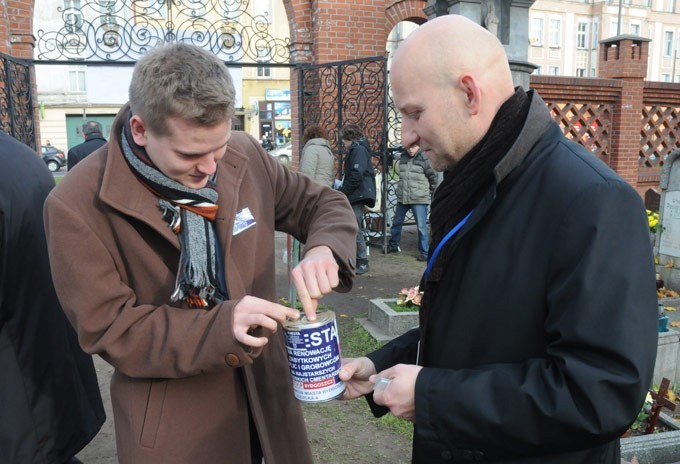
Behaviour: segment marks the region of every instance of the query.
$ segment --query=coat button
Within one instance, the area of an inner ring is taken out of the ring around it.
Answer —
[[[237,367],[240,363],[239,357],[235,354],[227,354],[225,357],[226,364],[232,367]]]

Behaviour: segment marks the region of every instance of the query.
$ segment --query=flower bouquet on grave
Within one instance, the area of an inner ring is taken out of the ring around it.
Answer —
[[[419,291],[419,286],[414,286],[416,287],[403,288],[397,296],[397,300],[396,304],[399,306],[412,307],[420,307],[421,302],[423,294],[424,293]]]

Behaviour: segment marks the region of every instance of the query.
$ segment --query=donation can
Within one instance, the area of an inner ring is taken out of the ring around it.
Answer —
[[[310,322],[303,314],[298,320],[283,322],[286,347],[293,384],[294,394],[297,399],[304,402],[315,403],[328,401],[338,397],[345,391],[345,386],[339,377],[341,366],[340,344],[334,311],[322,310],[317,313],[317,321]]]

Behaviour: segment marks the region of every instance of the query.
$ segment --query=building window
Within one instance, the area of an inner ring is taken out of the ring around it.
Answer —
[[[69,91],[81,93],[86,92],[85,69],[87,68],[84,66],[70,66],[68,71],[69,79]]]
[[[618,19],[612,19],[610,22],[610,37],[616,36],[619,35],[618,24]]]
[[[588,48],[588,23],[586,22],[579,21],[577,25],[577,48],[582,49]]]
[[[548,69],[548,75],[556,76],[559,75],[559,66],[549,66]]]
[[[595,77],[597,76],[596,69],[594,66],[592,68],[591,66],[590,77]]]
[[[561,41],[561,19],[550,19],[549,26],[549,46],[555,48],[560,47]]]
[[[599,41],[599,22],[595,21],[594,21],[592,25],[592,34],[591,45],[591,49],[597,49]]]
[[[629,28],[630,34],[640,36],[641,26],[639,23],[635,23],[631,22],[629,26]]]
[[[586,77],[586,69],[584,68],[576,68],[576,76],[579,77]]]
[[[65,19],[65,25],[68,32],[75,33],[82,33],[83,19],[83,14],[81,10],[81,0],[64,0],[64,11],[63,15]]]
[[[664,0],[664,6],[663,11],[668,12],[675,12],[675,0]]]
[[[665,82],[671,82],[671,75],[667,73],[663,73],[665,74],[662,74],[662,81]]]
[[[543,46],[543,18],[535,17],[531,21],[530,44],[534,46]]]
[[[268,66],[258,65],[257,70],[257,74],[258,78],[270,78],[271,76],[271,67]]]
[[[537,66],[532,73],[534,75],[542,75],[542,68],[541,66]]]
[[[673,49],[674,35],[673,31],[665,31],[664,36],[664,57],[672,57],[673,53]]]
[[[266,63],[269,59],[270,49],[267,47],[262,47],[257,49],[258,57],[258,63]],[[271,67],[262,65],[258,65],[257,74],[258,78],[271,78]]]

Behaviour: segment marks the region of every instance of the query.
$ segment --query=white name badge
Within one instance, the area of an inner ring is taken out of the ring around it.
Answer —
[[[255,225],[256,222],[248,207],[245,208],[236,214],[235,221],[233,231],[233,235],[235,236],[247,229]]]

